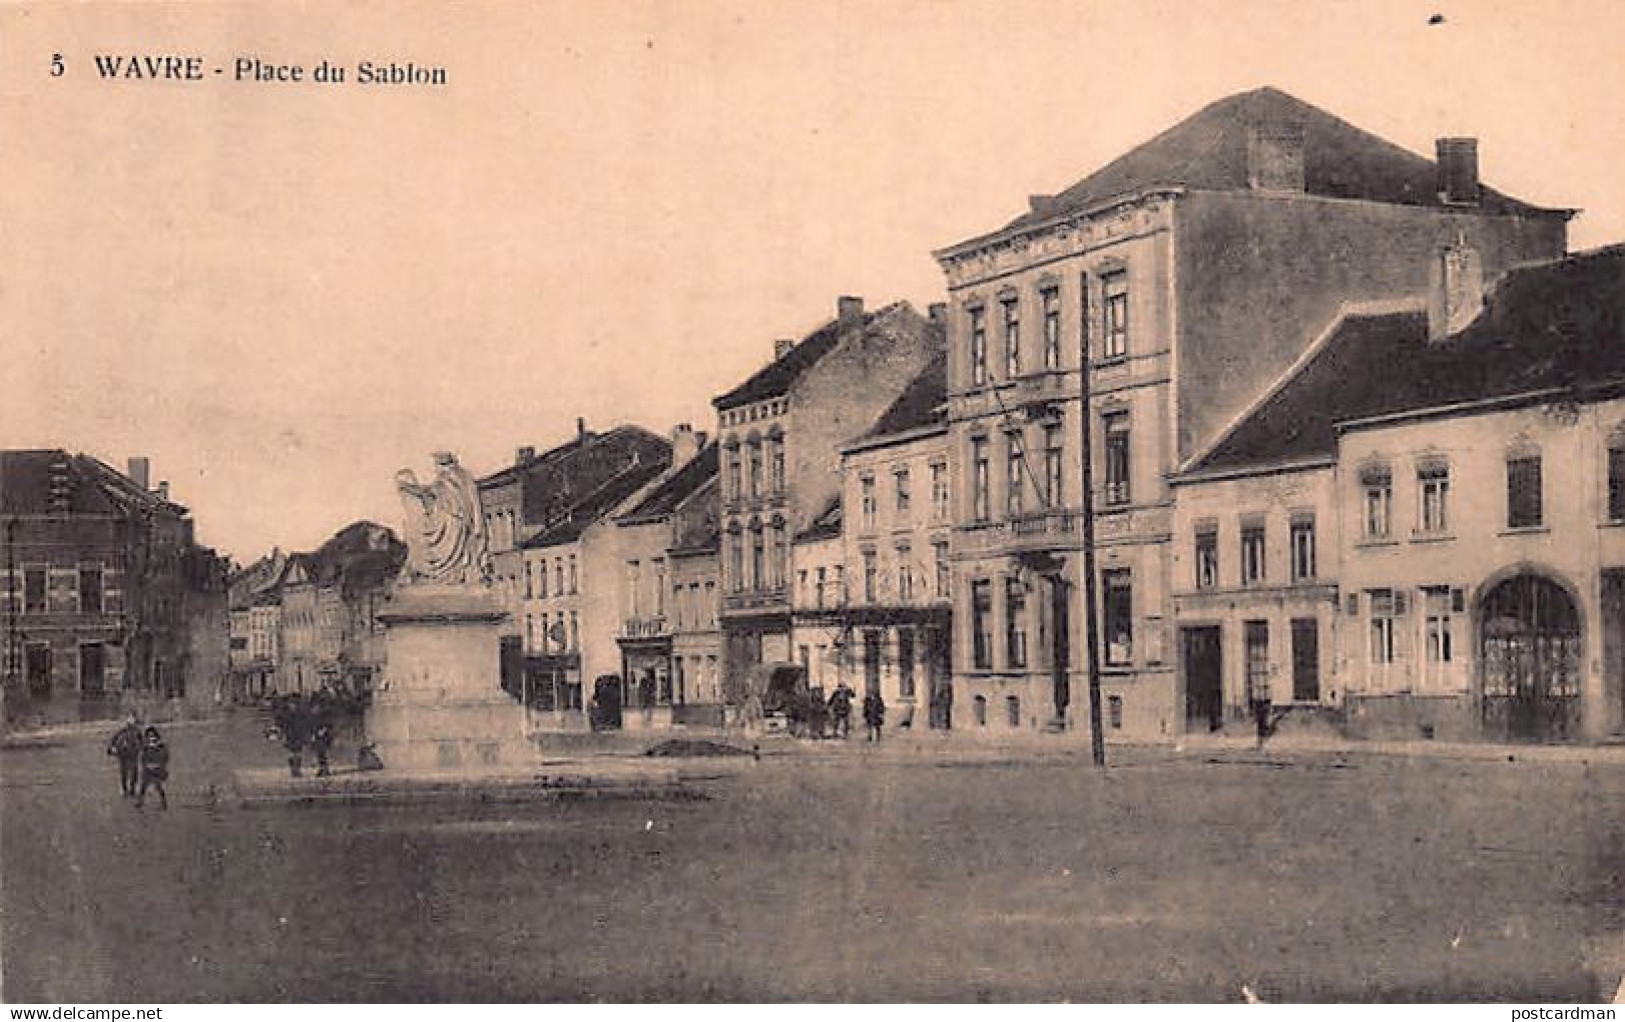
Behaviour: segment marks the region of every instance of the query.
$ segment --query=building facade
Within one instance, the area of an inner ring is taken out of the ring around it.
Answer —
[[[942,328],[902,301],[867,313],[860,298],[842,297],[835,319],[798,342],[779,341],[773,362],[734,389],[714,399],[721,450],[722,519],[721,612],[725,700],[739,706],[764,665],[791,663],[792,600],[790,585],[790,544],[836,496],[841,484],[839,445],[869,426],[942,347]]]
[[[1035,197],[1026,213],[1002,229],[937,252],[949,289],[949,434],[961,487],[954,534],[956,706],[978,698],[1003,708],[1008,727],[1087,729],[1070,696],[1085,684],[1081,571],[1083,443],[1088,436],[1103,707],[1128,735],[1179,734],[1186,718],[1174,629],[1174,513],[1168,477],[1188,465],[1340,315],[1346,303],[1426,293],[1443,247],[1459,241],[1474,247],[1487,274],[1563,253],[1569,211],[1533,208],[1480,185],[1472,140],[1440,140],[1438,164],[1392,146],[1276,89],[1264,89],[1221,100],[1057,195]]]

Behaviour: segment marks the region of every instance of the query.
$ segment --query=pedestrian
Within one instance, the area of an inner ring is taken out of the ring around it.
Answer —
[[[284,745],[288,752],[288,762],[291,776],[295,778],[302,777],[302,755],[307,736],[307,714],[303,706],[296,702],[285,703],[284,711],[278,725]]]
[[[863,714],[867,730],[867,740],[871,742],[880,742],[886,710],[884,700],[878,690],[870,690],[865,696],[863,704]]]
[[[839,681],[829,700],[829,708],[833,723],[833,732],[835,737],[844,739],[849,737],[854,692],[843,680]]]
[[[828,710],[821,686],[809,689],[808,696],[808,732],[810,737],[817,739],[823,739],[826,735],[828,724]]]
[[[122,797],[134,797],[137,791],[142,735],[138,715],[131,713],[124,725],[111,736],[107,749],[107,754],[116,757],[119,769],[121,793]]]
[[[161,801],[161,808],[167,810],[167,794],[165,788],[169,773],[170,751],[156,727],[150,726],[146,729],[140,753],[140,787],[135,804],[137,808],[142,808],[149,788],[156,788]]]
[[[1256,748],[1261,750],[1273,730],[1271,719],[1272,701],[1265,693],[1262,697],[1255,696],[1252,701],[1252,708],[1255,721],[1256,733]]]
[[[334,739],[333,729],[328,714],[319,710],[312,721],[311,742],[317,757],[318,766],[317,777],[325,777],[330,775],[330,754]]]

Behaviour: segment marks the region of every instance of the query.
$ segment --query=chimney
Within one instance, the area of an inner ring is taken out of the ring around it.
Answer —
[[[577,417],[577,427],[578,441],[585,441],[587,434],[586,422],[584,417]]]
[[[684,422],[674,426],[671,434],[672,454],[671,464],[674,469],[687,463],[697,455],[703,439],[703,434],[697,434],[690,423]]]
[[[127,459],[127,476],[144,492],[150,488],[150,458],[143,456],[132,456]]]
[[[864,302],[861,297],[843,295],[837,299],[837,308],[838,320],[843,324],[853,323],[861,319],[864,313]]]
[[[1436,146],[1439,198],[1446,205],[1475,205],[1479,201],[1480,189],[1478,171],[1477,139],[1466,137],[1448,137],[1436,139]]]
[[[163,480],[158,483],[156,492],[159,499],[165,501],[169,500],[169,480]]]
[[[1305,189],[1305,134],[1303,125],[1295,123],[1265,123],[1253,126],[1248,136],[1248,169],[1249,187],[1254,190],[1287,193],[1303,193]]]
[[[523,466],[535,460],[535,448],[532,446],[521,446],[516,449],[515,458],[515,466]]]
[[[779,338],[774,341],[774,361],[780,360],[792,350],[795,346],[795,340],[787,338]]]
[[[1429,341],[1437,341],[1463,330],[1475,320],[1484,308],[1485,277],[1480,253],[1459,237],[1456,242],[1440,250],[1431,267],[1428,309]]]
[[[928,309],[928,317],[931,323],[945,327],[947,318],[947,303],[943,302],[934,302],[929,304]]]

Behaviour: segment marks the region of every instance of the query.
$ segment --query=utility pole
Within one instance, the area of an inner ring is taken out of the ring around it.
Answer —
[[[1092,758],[1096,766],[1105,767],[1105,756],[1101,705],[1094,518],[1091,401],[1091,375],[1089,277],[1083,276],[1082,283],[1080,343],[1081,484],[1082,491],[1080,528],[1084,601],[1084,628]]]

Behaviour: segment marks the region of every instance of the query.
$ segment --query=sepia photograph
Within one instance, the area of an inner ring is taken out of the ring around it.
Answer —
[[[188,1019],[187,1006],[492,1005],[976,1004],[1409,1004],[1489,1006],[1489,1017],[1608,1020],[1625,998],[1625,6],[1609,0],[1016,0],[0,1],[0,1000],[42,1019]]]

